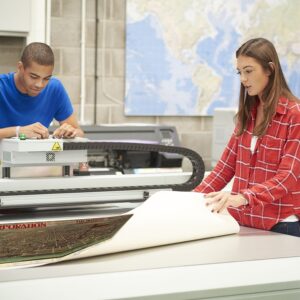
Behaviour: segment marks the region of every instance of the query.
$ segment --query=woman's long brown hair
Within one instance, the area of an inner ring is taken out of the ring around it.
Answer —
[[[254,58],[262,67],[265,71],[270,73],[268,84],[264,90],[262,96],[264,119],[254,130],[253,135],[262,136],[266,131],[267,127],[276,111],[279,98],[283,96],[293,101],[297,99],[292,93],[286,82],[275,47],[271,42],[263,38],[256,38],[248,41],[241,46],[236,52],[236,59],[240,56],[245,56]],[[237,135],[241,135],[246,128],[250,115],[251,108],[256,104],[257,96],[249,96],[242,82],[240,86],[239,107],[236,117],[236,120],[239,125],[237,131]]]

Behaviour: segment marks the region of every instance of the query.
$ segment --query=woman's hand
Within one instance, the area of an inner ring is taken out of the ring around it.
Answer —
[[[244,196],[240,194],[234,195],[229,192],[226,192],[223,191],[219,192],[213,192],[209,193],[204,196],[206,199],[206,204],[207,206],[212,205],[212,212],[216,212],[219,213],[221,212],[229,206],[238,207],[242,205],[247,205],[248,203],[247,199],[243,197]]]

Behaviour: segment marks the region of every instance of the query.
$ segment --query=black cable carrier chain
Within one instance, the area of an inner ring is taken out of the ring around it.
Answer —
[[[183,156],[189,159],[193,168],[192,174],[188,181],[180,184],[156,185],[129,186],[111,187],[87,188],[50,189],[38,190],[8,191],[4,191],[0,192],[0,196],[27,195],[45,194],[68,193],[81,193],[88,192],[111,191],[141,190],[170,188],[175,191],[191,191],[201,182],[204,176],[205,170],[204,162],[199,154],[192,150],[187,148],[174,146],[169,146],[157,144],[149,144],[125,142],[105,142],[92,140],[94,141],[80,142],[65,142],[63,145],[63,151],[74,150],[115,150],[138,151],[160,152],[167,153],[175,153]]]

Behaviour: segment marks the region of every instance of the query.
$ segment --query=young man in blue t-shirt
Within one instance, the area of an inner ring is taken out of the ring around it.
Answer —
[[[60,125],[52,134],[56,137],[63,138],[82,137],[84,134],[80,127],[74,114],[73,108],[69,97],[61,82],[57,79],[52,77],[54,66],[54,57],[52,49],[47,45],[43,43],[31,43],[25,47],[18,63],[16,73],[0,74],[0,139],[17,136],[21,133],[27,135],[25,137],[43,139],[49,136],[48,128],[53,119],[57,120]]]

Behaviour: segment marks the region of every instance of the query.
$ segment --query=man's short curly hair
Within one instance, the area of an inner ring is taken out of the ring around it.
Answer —
[[[33,43],[28,44],[24,49],[21,55],[21,62],[23,63],[24,67],[25,68],[30,66],[32,62],[34,62],[40,65],[49,66],[54,66],[54,55],[52,50],[51,47],[44,43],[37,42],[33,42]]]

